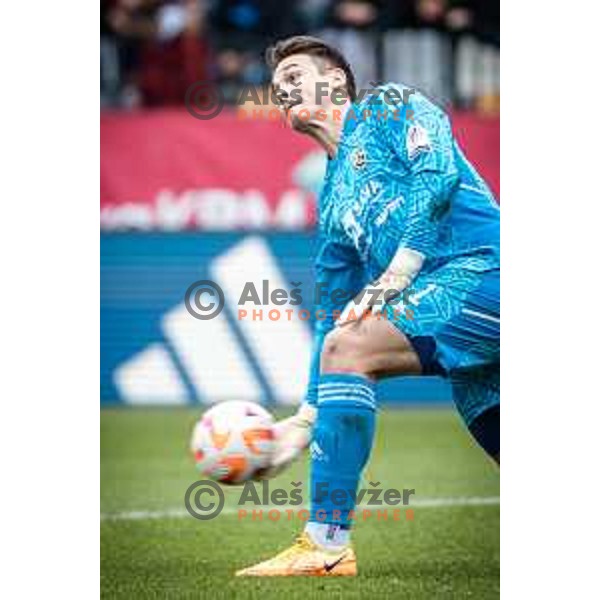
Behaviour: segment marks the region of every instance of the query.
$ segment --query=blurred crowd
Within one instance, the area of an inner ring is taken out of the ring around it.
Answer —
[[[148,0],[101,0],[101,102],[103,108],[130,108],[182,104],[188,86],[195,81],[212,81],[218,84],[229,102],[234,102],[246,84],[265,84],[269,75],[263,60],[264,49],[270,42],[289,35],[310,33],[324,38],[340,47],[355,69],[359,86],[371,87],[372,81],[399,81],[419,88],[444,103],[494,114],[499,107],[499,0]]]

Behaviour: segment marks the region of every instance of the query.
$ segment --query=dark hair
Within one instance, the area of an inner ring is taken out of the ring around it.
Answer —
[[[306,54],[323,60],[338,68],[342,69],[346,76],[346,87],[348,96],[352,102],[356,99],[356,87],[355,78],[350,65],[343,55],[336,47],[332,46],[320,39],[310,36],[295,36],[279,41],[267,49],[265,55],[267,64],[273,71],[283,59],[296,54]]]

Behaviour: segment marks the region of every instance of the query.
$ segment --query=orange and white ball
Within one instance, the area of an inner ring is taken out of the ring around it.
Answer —
[[[260,470],[269,466],[274,449],[274,420],[271,414],[261,406],[255,403],[242,401],[230,401],[217,404],[205,412],[194,428],[191,441],[191,450],[198,470],[203,475],[227,484],[239,484],[251,479]]]

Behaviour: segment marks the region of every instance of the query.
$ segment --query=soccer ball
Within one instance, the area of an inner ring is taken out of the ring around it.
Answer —
[[[205,412],[194,428],[191,441],[191,449],[197,468],[203,475],[227,484],[239,484],[251,479],[261,470],[269,466],[274,447],[274,420],[271,414],[258,404],[242,401],[229,401],[217,404]]]

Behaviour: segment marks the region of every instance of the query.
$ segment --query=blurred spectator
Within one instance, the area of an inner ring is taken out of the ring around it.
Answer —
[[[205,9],[203,1],[193,0],[180,0],[176,2],[164,2],[155,15],[155,33],[152,39],[143,47],[139,83],[145,105],[152,106],[182,103],[187,89],[194,81],[206,81],[209,77],[210,50],[205,35]]]
[[[500,4],[499,0],[473,0],[470,2],[473,12],[473,30],[476,36],[483,42],[493,44],[498,48],[500,44]]]
[[[267,81],[269,75],[264,64],[263,55],[265,48],[276,39],[297,33],[294,29],[294,24],[300,17],[295,0],[289,0],[283,4],[278,0],[216,0],[210,13],[211,39],[216,48],[215,78],[227,102],[234,103],[243,88],[248,85],[258,85]]]
[[[382,8],[383,16],[383,25],[385,29],[401,30],[406,29],[414,30],[421,29],[436,29],[442,31],[445,29],[445,18],[447,6],[446,0],[413,0],[409,1],[395,0],[385,0]]]
[[[470,0],[466,2],[456,2],[448,17],[449,26],[453,34],[453,55],[454,59],[453,80],[454,86],[452,98],[454,105],[463,108],[473,108],[484,114],[497,115],[499,111],[500,97],[500,57],[499,53],[500,35],[500,5],[498,0]]]
[[[240,96],[243,87],[249,84],[257,83],[261,83],[265,76],[262,71],[258,58],[248,52],[244,52],[233,48],[225,48],[218,53],[216,63],[216,82],[222,93],[226,103],[236,104]]]
[[[373,0],[333,0],[326,14],[325,23],[326,29],[318,32],[319,36],[338,47],[352,65],[358,87],[372,87],[371,83],[377,79],[378,71],[377,46],[381,16],[380,2]]]
[[[481,42],[499,47],[500,41],[500,5],[499,0],[455,0],[449,5],[446,17],[446,23],[448,30],[456,34],[469,34],[474,36]]]
[[[262,59],[265,48],[275,40],[294,34],[313,33],[337,45],[353,65],[359,86],[366,86],[379,79],[401,81],[420,89],[442,102],[496,112],[499,102],[499,0],[275,0],[101,0],[101,88],[102,106],[154,106],[183,103],[186,89],[192,82],[211,79],[218,84],[228,102],[236,102],[243,87],[267,83],[270,76]]]
[[[296,3],[294,0],[283,2],[279,0],[215,0],[211,13],[210,23],[213,29],[213,36],[220,47],[225,46],[242,50],[255,50],[265,46],[274,39],[288,35],[293,32]]]
[[[447,16],[448,2],[444,0],[413,0],[413,2],[396,2],[390,0],[386,1],[386,14],[385,23],[387,31],[383,42],[384,50],[383,57],[384,79],[402,82],[427,94],[442,104],[450,103],[452,95],[452,48],[450,39],[447,33]]]
[[[449,8],[446,14],[446,24],[450,32],[455,33],[461,33],[467,31],[473,22],[473,14],[466,2],[464,5],[456,4]]]
[[[141,104],[148,106],[182,103],[188,86],[194,81],[208,79],[209,48],[205,38],[205,9],[203,0],[108,0],[101,4],[101,40],[106,50],[101,56],[104,61],[103,81],[108,89],[107,103],[134,106]],[[115,47],[119,62],[116,70],[110,62],[111,51]],[[119,81],[119,89],[115,92],[114,79]]]
[[[383,0],[382,9],[382,24],[384,29],[408,29],[415,30],[430,29],[444,32],[460,34],[465,33],[477,36],[481,41],[499,45],[500,11],[500,0],[414,0],[410,1],[392,0]]]
[[[372,28],[377,25],[380,17],[380,10],[377,2],[369,0],[340,0],[333,2],[330,11],[328,22],[329,26],[342,29],[349,29],[362,30]]]
[[[305,0],[299,3],[298,10],[298,15],[300,19],[300,23],[304,27],[304,31],[316,31],[322,29],[325,25],[325,23],[331,2],[331,0]]]
[[[445,0],[417,0],[414,7],[415,11],[415,24],[417,28],[429,28],[444,31],[446,26],[446,14],[447,4]]]

